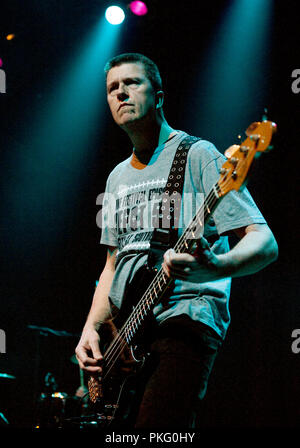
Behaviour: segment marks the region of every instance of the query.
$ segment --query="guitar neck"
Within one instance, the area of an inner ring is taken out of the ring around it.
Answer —
[[[184,231],[181,236],[178,240],[174,247],[175,252],[180,253],[189,253],[192,251],[195,241],[199,239],[203,233],[205,224],[209,216],[217,205],[221,198],[219,194],[219,187],[217,182],[211,190],[205,199],[202,205],[199,209],[194,217],[188,226]]]

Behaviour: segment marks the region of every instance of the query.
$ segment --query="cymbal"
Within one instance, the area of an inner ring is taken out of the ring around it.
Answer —
[[[54,330],[50,328],[33,325],[27,325],[27,328],[38,331],[43,335],[54,334],[52,335],[67,337],[79,337],[80,335],[81,334],[76,334],[70,333],[66,331],[62,330],[60,331]]]
[[[78,364],[78,361],[75,354],[70,357],[70,361],[75,364]]]
[[[15,376],[4,373],[0,373],[0,378],[15,379],[17,378]]]

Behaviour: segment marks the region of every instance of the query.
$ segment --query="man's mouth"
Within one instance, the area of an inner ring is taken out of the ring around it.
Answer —
[[[133,106],[133,104],[127,103],[121,103],[118,109],[118,111],[125,106]]]

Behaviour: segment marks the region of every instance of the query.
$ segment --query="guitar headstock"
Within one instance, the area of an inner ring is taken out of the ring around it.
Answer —
[[[232,190],[239,190],[245,181],[250,167],[256,154],[270,149],[270,144],[273,135],[277,128],[277,124],[266,120],[261,122],[254,122],[247,128],[246,132],[247,138],[239,145],[233,145],[226,150],[225,153],[227,160],[223,165],[220,171],[220,177],[218,181],[219,190],[218,192],[220,197],[223,196]]]

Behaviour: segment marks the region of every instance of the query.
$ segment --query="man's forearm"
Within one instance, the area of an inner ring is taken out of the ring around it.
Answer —
[[[99,282],[96,288],[93,299],[90,311],[88,315],[85,327],[89,327],[92,326],[98,330],[102,322],[106,320],[111,317],[111,310],[110,303],[108,298],[110,289],[113,279],[114,275],[114,271],[108,269],[104,269],[100,277]]]
[[[257,272],[275,260],[278,255],[278,247],[275,239],[270,229],[266,226],[262,227],[258,226],[256,229],[254,225],[252,230],[247,232],[244,237],[240,240],[234,248],[227,253],[219,256],[219,258],[223,263],[225,274],[231,277],[238,277],[252,274]]]

